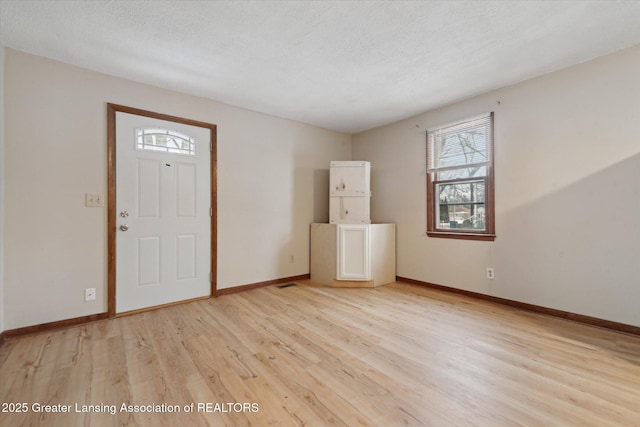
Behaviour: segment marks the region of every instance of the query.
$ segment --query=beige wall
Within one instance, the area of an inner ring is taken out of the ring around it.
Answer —
[[[328,220],[328,167],[331,160],[348,160],[351,156],[350,136],[229,106],[221,103],[108,76],[6,48],[5,55],[5,179],[4,246],[5,250],[4,293],[4,330],[98,313],[106,311],[106,209],[84,208],[84,193],[106,193],[106,103],[110,102],[218,124],[218,289],[309,273],[309,223]],[[97,302],[83,302],[86,287],[98,288]],[[295,255],[295,264],[288,263],[289,254]]]
[[[640,326],[640,116],[640,45],[614,54],[461,102],[399,122],[353,136],[352,147],[353,159],[372,161],[372,220],[397,222],[397,275],[405,277],[634,325]],[[496,242],[474,242],[426,237],[425,129],[493,110],[495,115],[496,201]],[[495,267],[495,281],[485,279],[486,266]]]
[[[112,102],[218,124],[218,245],[218,288],[222,288],[308,273],[309,223],[328,221],[328,164],[330,160],[366,159],[372,162],[372,220],[397,223],[397,274],[401,276],[640,326],[640,261],[640,141],[640,84],[640,47],[636,47],[354,136],[333,132],[93,72],[7,49],[4,58],[4,145],[0,134],[0,182],[5,188],[0,201],[3,265],[0,276],[0,331],[106,311],[106,209],[84,208],[84,192],[106,192],[106,102]],[[477,242],[428,238],[425,234],[425,128],[492,110],[496,112],[496,242]],[[86,287],[98,287],[98,301],[85,304],[82,293]],[[496,280],[485,279],[485,266],[495,267]],[[296,263],[288,263],[288,254],[294,254]]]

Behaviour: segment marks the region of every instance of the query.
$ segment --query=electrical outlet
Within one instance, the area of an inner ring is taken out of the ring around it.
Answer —
[[[491,279],[491,280],[495,279],[494,269],[491,267],[487,267],[486,270],[486,275],[487,279]]]
[[[85,206],[88,207],[100,207],[104,206],[104,199],[103,195],[99,194],[91,193],[85,193]]]
[[[96,300],[96,289],[94,288],[86,288],[85,291],[85,301],[91,301]]]
[[[294,255],[289,255],[289,263],[293,263],[295,262]]]

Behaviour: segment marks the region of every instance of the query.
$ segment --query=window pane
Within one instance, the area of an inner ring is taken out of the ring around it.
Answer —
[[[437,163],[436,167],[441,168],[456,166],[461,166],[480,163],[487,161],[487,130],[485,126],[449,134],[436,135],[437,153]]]
[[[436,194],[438,195],[437,208],[437,228],[442,229],[462,229],[485,230],[485,180],[476,181],[436,184]]]
[[[136,148],[140,150],[160,151],[166,153],[181,154],[195,156],[195,139],[185,134],[170,130],[157,128],[146,128],[142,129],[136,129],[136,133],[137,141]]]
[[[428,159],[427,168],[430,172],[475,166],[475,170],[466,171],[466,177],[478,176],[477,169],[490,162],[490,156],[492,120],[492,115],[488,114],[469,119],[458,123],[433,129],[427,131],[428,140],[427,147],[427,155]]]
[[[485,177],[487,173],[487,167],[484,165],[475,165],[477,166],[464,167],[464,168],[442,171],[436,173],[436,179],[440,181],[441,180],[448,180],[470,178],[474,178]]]

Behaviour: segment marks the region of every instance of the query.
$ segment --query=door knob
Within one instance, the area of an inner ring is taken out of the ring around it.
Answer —
[[[129,228],[130,227],[126,224],[122,224],[120,227],[121,231],[125,231],[126,232]]]

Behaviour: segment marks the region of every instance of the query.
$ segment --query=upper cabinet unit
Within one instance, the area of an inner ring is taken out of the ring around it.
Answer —
[[[365,161],[332,161],[330,164],[330,223],[337,224],[367,224],[371,223],[370,216],[370,199],[371,195],[370,186],[370,163]]]

